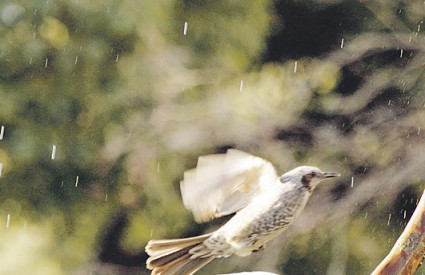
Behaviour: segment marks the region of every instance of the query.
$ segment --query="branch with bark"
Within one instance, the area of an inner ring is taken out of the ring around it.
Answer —
[[[390,252],[372,273],[372,275],[389,274],[414,274],[421,264],[424,258],[425,248],[425,192],[424,192],[414,213],[406,227]]]

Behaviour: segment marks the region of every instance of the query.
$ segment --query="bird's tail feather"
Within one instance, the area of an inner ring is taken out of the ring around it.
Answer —
[[[189,238],[166,240],[150,240],[146,247],[146,252],[151,256],[147,261],[147,268],[152,270],[152,274],[192,274],[207,264],[215,258],[213,257],[191,259],[191,254],[188,252],[193,248],[199,245],[213,234],[211,233],[203,235]]]

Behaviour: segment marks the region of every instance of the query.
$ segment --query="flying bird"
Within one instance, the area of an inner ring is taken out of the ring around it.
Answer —
[[[215,218],[236,213],[227,223],[214,232],[194,237],[166,240],[150,240],[145,248],[149,256],[146,264],[148,269],[152,270],[152,274],[159,274],[163,275],[174,274],[183,275],[192,274],[216,258],[222,258],[235,255],[244,257],[263,249],[265,244],[287,229],[304,208],[312,192],[320,181],[324,179],[341,176],[334,172],[322,172],[319,168],[310,166],[301,166],[279,176],[271,163],[259,157],[231,148],[227,153],[202,156],[198,159],[197,168],[184,172],[184,177],[180,184],[181,192],[184,206],[192,212],[196,221],[200,223],[206,222]]]

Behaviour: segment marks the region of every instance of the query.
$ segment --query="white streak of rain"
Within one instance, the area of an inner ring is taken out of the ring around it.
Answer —
[[[9,213],[7,216],[6,224],[6,228],[9,228],[10,226],[10,222],[11,216]]]
[[[56,145],[53,145],[52,148],[51,159],[54,160],[56,156]]]
[[[184,27],[183,34],[186,35],[187,34],[188,22],[186,22],[184,23]]]

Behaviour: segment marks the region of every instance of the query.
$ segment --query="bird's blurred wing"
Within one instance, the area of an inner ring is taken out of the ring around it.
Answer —
[[[184,206],[193,213],[194,217],[197,222],[205,222],[214,218],[234,213],[247,205],[255,195],[261,192],[269,185],[275,185],[277,177],[276,172],[272,164],[263,159],[235,149],[229,149],[226,154],[220,154],[203,156],[198,159],[197,168],[184,172],[184,178],[180,185]]]

